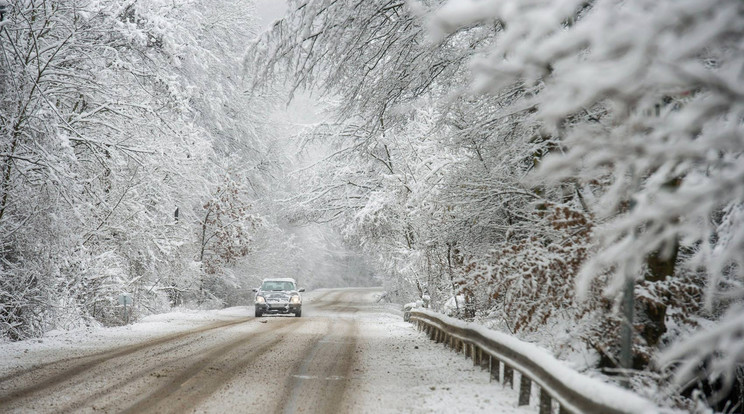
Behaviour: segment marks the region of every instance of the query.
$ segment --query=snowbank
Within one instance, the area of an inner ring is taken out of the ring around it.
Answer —
[[[554,357],[545,350],[501,332],[491,330],[479,325],[469,323],[434,312],[422,309],[417,309],[412,313],[428,316],[454,328],[468,331],[478,334],[487,340],[485,344],[475,337],[462,337],[462,339],[471,340],[483,348],[491,351],[500,359],[519,371],[532,373],[533,381],[549,391],[554,398],[561,400],[554,384],[559,383],[576,393],[599,405],[613,408],[620,412],[637,414],[646,413],[659,413],[661,409],[642,397],[630,391],[608,383],[584,375],[575,371]],[[545,375],[534,375],[534,369],[519,361],[519,356],[534,363]],[[489,346],[488,341],[492,342],[494,346]],[[518,358],[510,357],[510,353]],[[571,404],[564,402],[567,406]]]

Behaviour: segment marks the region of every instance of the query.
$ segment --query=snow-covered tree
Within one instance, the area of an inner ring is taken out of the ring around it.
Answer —
[[[588,327],[586,342],[611,361],[617,355],[618,300],[629,280],[635,281],[637,367],[645,367],[662,348],[670,347],[664,363],[691,356],[677,373],[681,382],[704,375],[730,384],[734,366],[741,361],[740,331],[715,328],[680,346],[700,316],[729,327],[741,322],[742,284],[742,95],[742,4],[736,0],[686,1],[537,1],[501,0],[422,2],[305,0],[290,2],[290,14],[254,47],[252,55],[266,74],[286,76],[296,88],[316,87],[340,102],[339,123],[317,129],[313,136],[335,144],[318,168],[303,170],[309,191],[297,199],[298,215],[310,220],[336,220],[349,239],[372,248],[390,274],[421,295],[460,290],[470,314],[494,315],[507,308],[526,331],[540,329],[564,307],[590,306],[569,316]],[[431,121],[421,122],[425,112]]]
[[[742,48],[744,7],[737,1],[671,2],[639,1],[563,1],[528,3],[516,1],[448,2],[430,18],[440,36],[457,29],[495,22],[503,27],[502,41],[483,49],[481,56],[473,62],[475,89],[498,94],[506,85],[525,84],[540,88],[530,102],[535,105],[543,133],[555,138],[561,151],[554,151],[541,167],[538,177],[556,182],[575,183],[593,194],[592,210],[601,223],[596,232],[598,251],[584,264],[577,283],[580,294],[587,295],[591,280],[609,273],[605,295],[617,297],[628,278],[639,281],[640,311],[656,332],[643,335],[647,341],[658,340],[665,330],[665,310],[689,305],[672,301],[657,292],[673,289],[680,279],[697,280],[696,274],[705,275],[705,305],[714,320],[724,313],[722,325],[741,323],[743,292],[741,206],[744,199],[744,179],[742,109]],[[681,382],[702,374],[730,385],[734,367],[742,362],[737,331],[714,330],[696,337],[689,345],[672,346],[665,361],[687,354],[693,357],[678,372]],[[713,346],[699,347],[701,341]]]
[[[87,322],[119,323],[121,316],[116,299],[120,292],[132,292],[137,313],[157,310],[165,296],[174,304],[196,297],[204,270],[198,266],[200,219],[204,217],[204,206],[229,171],[239,171],[228,178],[250,186],[254,200],[264,195],[273,165],[273,150],[258,137],[261,102],[250,101],[241,88],[243,47],[253,35],[250,2],[91,1],[77,0],[40,2],[8,1],[0,25],[0,154],[3,174],[0,183],[0,329],[5,337],[15,339],[38,334],[52,327]],[[252,216],[239,205],[232,211],[222,211],[226,217],[245,214],[241,221]]]

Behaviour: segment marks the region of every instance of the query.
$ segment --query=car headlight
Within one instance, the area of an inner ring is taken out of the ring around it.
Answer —
[[[299,304],[300,302],[300,297],[297,295],[295,295],[290,298],[290,303],[295,304]]]
[[[255,303],[264,303],[266,302],[264,297],[262,296],[256,296]]]

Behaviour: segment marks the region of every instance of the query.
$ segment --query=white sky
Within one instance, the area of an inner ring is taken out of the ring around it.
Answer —
[[[255,7],[260,26],[264,29],[268,28],[272,22],[284,16],[287,10],[286,0],[255,0]]]

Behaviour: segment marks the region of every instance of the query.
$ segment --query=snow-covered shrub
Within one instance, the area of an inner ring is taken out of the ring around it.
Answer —
[[[485,314],[502,320],[509,330],[515,333],[522,331],[534,332],[544,328],[547,321],[556,314],[578,321],[589,309],[577,301],[574,288],[576,274],[590,252],[590,240],[593,224],[591,217],[585,213],[567,206],[544,204],[534,213],[537,220],[543,220],[551,232],[546,234],[537,230],[532,234],[526,234],[519,237],[512,236],[509,240],[490,252],[486,259],[472,258],[464,269],[459,281],[460,289],[474,306]]]

